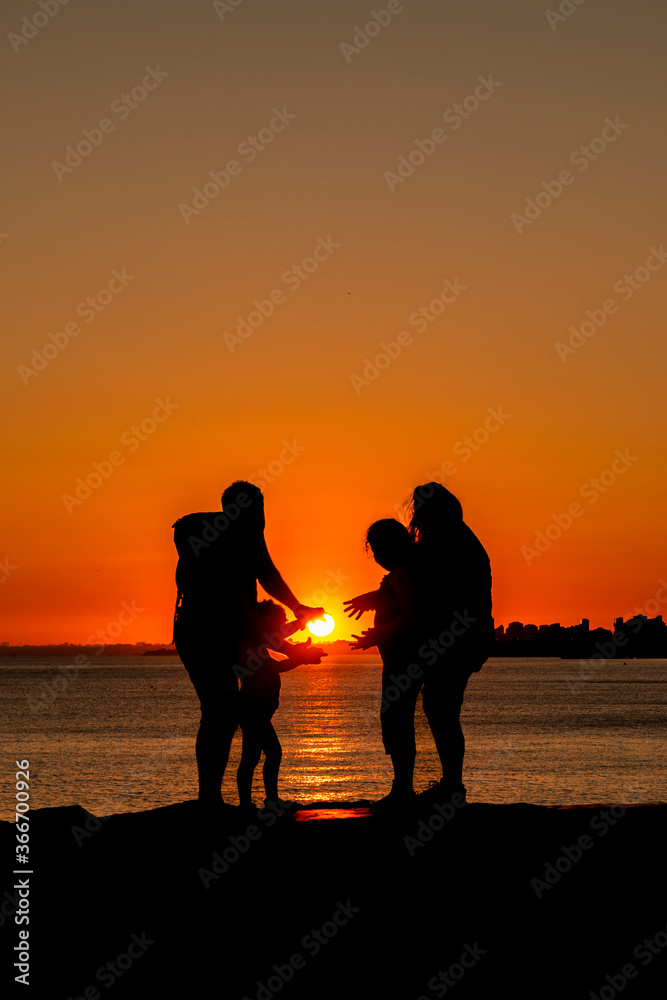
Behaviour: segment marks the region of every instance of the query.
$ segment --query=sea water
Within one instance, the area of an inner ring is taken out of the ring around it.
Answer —
[[[561,804],[667,801],[667,777],[664,770],[665,704],[667,697],[667,660],[594,661],[595,669],[582,669],[580,662],[545,658],[494,658],[470,679],[461,716],[467,745],[464,778],[470,802]],[[13,818],[15,760],[29,759],[31,808],[79,804],[96,815],[148,809],[196,798],[197,788],[194,748],[200,706],[187,674],[177,657],[104,657],[74,671],[72,660],[53,658],[0,658],[0,691],[2,708],[0,818]],[[304,666],[282,675],[281,703],[273,722],[283,745],[280,795],[302,802],[376,799],[390,790],[391,766],[382,746],[380,730],[380,659],[374,655],[328,656],[321,664]],[[417,752],[415,787],[419,792],[440,776],[437,754],[419,699],[416,712]],[[224,799],[236,804],[235,772],[240,756],[240,730],[235,737],[223,788]],[[255,776],[254,799],[260,805],[263,800],[260,765]]]

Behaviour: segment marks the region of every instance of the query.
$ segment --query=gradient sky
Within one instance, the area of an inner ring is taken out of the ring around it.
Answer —
[[[412,0],[358,52],[341,49],[383,4],[244,0],[228,12],[201,1],[72,0],[37,30],[21,21],[41,10],[36,3],[8,0],[3,6],[4,188],[0,243],[5,281],[2,388],[5,406],[2,577],[3,642],[81,641],[119,618],[124,602],[141,609],[118,641],[169,641],[175,591],[172,522],[185,512],[218,509],[220,492],[230,481],[274,470],[265,490],[269,549],[290,586],[304,601],[328,582],[338,639],[351,633],[340,602],[377,584],[382,573],[363,552],[364,530],[377,517],[393,516],[415,484],[438,477],[463,501],[465,517],[492,557],[495,622],[576,622],[585,614],[598,626],[645,608],[652,616],[667,567],[665,517],[664,310],[667,268],[658,256],[627,286],[626,281],[667,238],[664,210],[665,9],[650,0],[588,0],[551,25],[542,1]],[[276,288],[285,293],[271,316],[231,351],[228,333]],[[197,216],[178,208],[234,158],[241,169]],[[385,177],[438,127],[447,136],[401,184]],[[609,299],[617,309],[563,361],[556,348]],[[403,330],[412,336],[388,366],[364,386],[351,379]],[[250,161],[238,145],[268,126],[278,108],[296,116]],[[114,270],[133,276],[89,323],[77,306],[109,285]],[[446,279],[463,291],[421,330],[408,318],[439,295]],[[56,166],[105,117],[113,126],[69,173]],[[475,92],[480,77],[494,80],[494,89],[465,120],[442,116]],[[75,321],[80,329],[39,372],[26,373],[46,344]],[[537,556],[535,539],[575,502],[582,513]],[[80,505],[63,500],[96,464],[110,473]],[[297,287],[286,273],[328,242],[338,244]],[[473,452],[463,444],[498,409],[507,416]],[[544,188],[567,169],[572,177],[550,204]],[[166,75],[139,101],[147,66]],[[532,222],[516,222],[539,191],[542,207]],[[151,427],[156,400],[169,401],[171,412]],[[603,478],[604,494],[589,482],[611,468],[618,451],[627,457]],[[280,460],[287,440],[298,453],[290,463]],[[141,442],[130,429],[147,421]]]

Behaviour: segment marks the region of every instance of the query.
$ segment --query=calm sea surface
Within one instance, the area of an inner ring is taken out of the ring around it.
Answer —
[[[461,717],[468,746],[464,776],[469,801],[507,803],[522,801],[538,804],[667,801],[667,776],[664,766],[667,688],[667,660],[602,661],[584,682],[579,661],[492,658],[470,681]],[[0,692],[2,708],[0,818],[13,817],[15,759],[29,758],[32,808],[78,803],[96,815],[153,808],[197,797],[194,745],[199,715],[198,701],[185,670],[175,657],[102,658],[67,678],[71,660],[46,658],[32,660],[0,659]],[[282,702],[273,722],[283,745],[281,795],[301,801],[375,799],[389,791],[392,771],[380,739],[380,659],[366,655],[330,656],[320,665],[304,666],[283,676]],[[420,791],[439,776],[437,754],[419,700],[416,716],[418,753],[415,786]],[[235,772],[240,753],[240,731],[235,738],[222,792],[227,801],[236,803]],[[256,774],[254,801],[262,803],[261,765]]]

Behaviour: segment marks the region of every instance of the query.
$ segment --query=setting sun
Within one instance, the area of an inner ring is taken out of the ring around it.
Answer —
[[[335,624],[333,617],[327,614],[324,617],[308,624],[308,628],[311,633],[316,636],[321,637],[329,635],[333,631]]]

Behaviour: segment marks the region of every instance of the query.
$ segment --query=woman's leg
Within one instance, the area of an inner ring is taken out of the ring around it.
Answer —
[[[469,675],[466,671],[453,670],[451,665],[437,664],[433,673],[424,683],[423,708],[433,734],[443,773],[442,781],[449,787],[456,788],[462,785],[462,775],[465,752],[465,740],[460,721],[460,712]],[[443,670],[439,675],[435,670]]]

